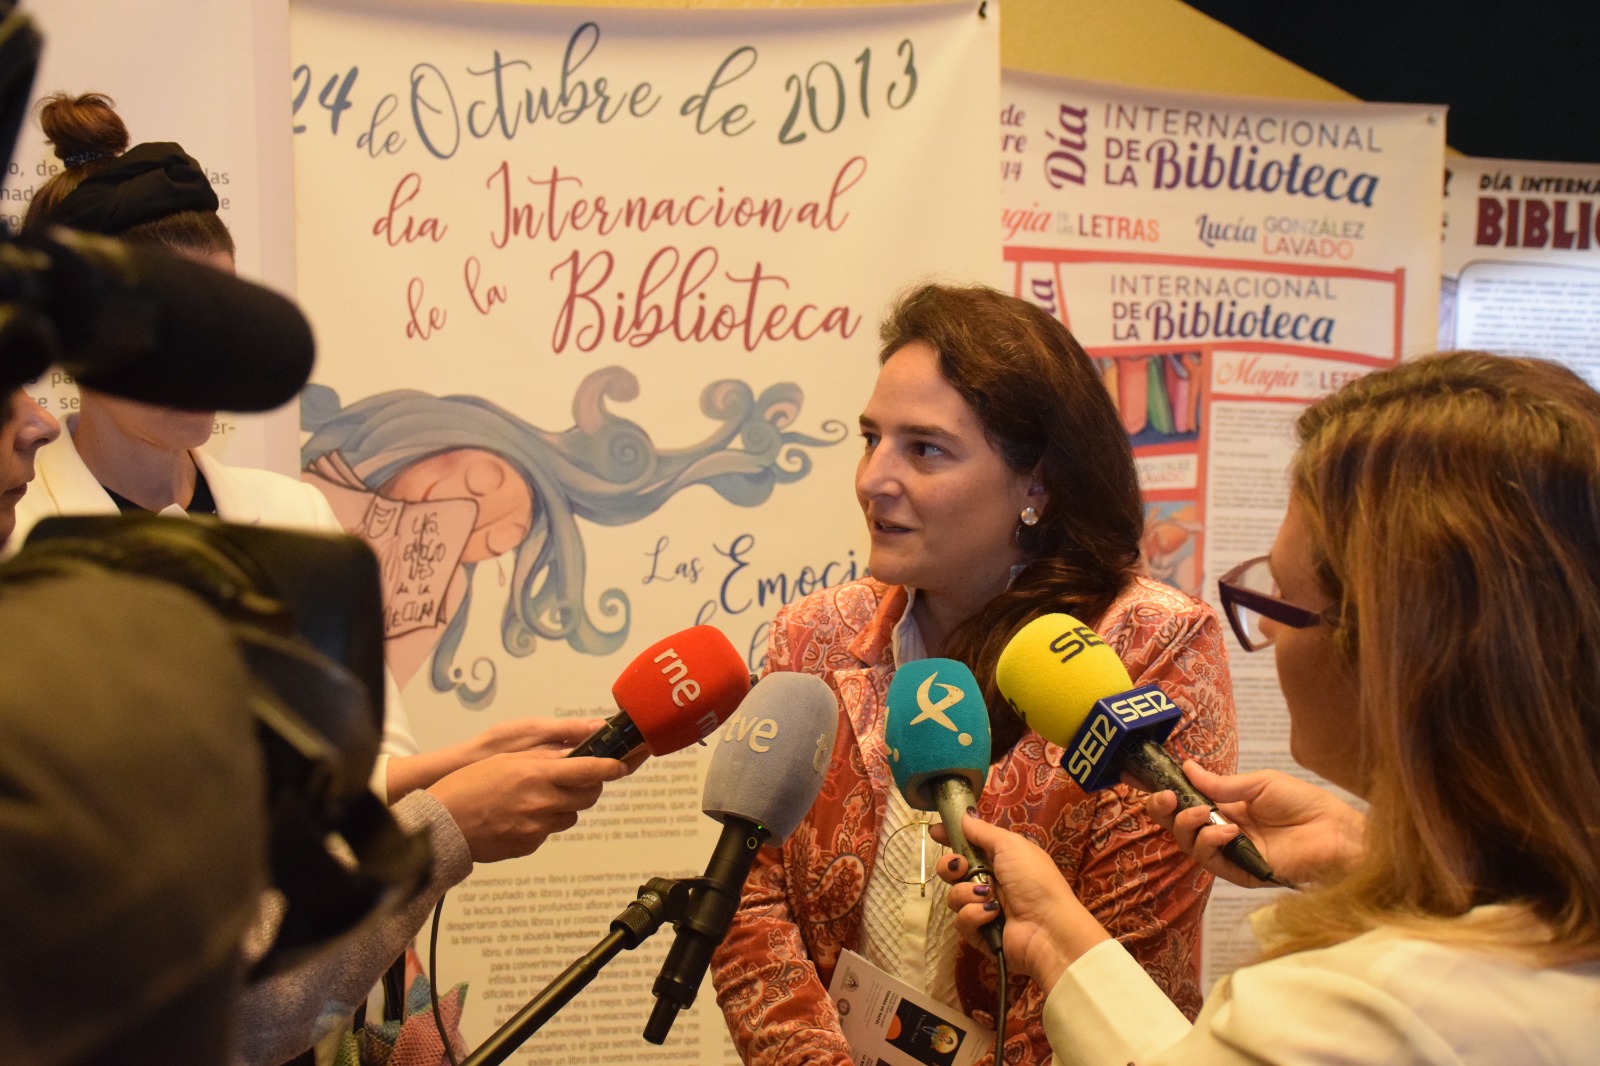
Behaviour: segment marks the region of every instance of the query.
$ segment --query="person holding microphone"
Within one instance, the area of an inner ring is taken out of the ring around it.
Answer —
[[[1422,358],[1354,381],[1301,415],[1287,513],[1269,557],[1240,565],[1221,581],[1222,604],[1246,649],[1273,648],[1297,762],[1368,801],[1364,816],[1328,792],[1279,772],[1217,776],[1190,762],[1188,775],[1238,827],[1208,825],[1204,807],[1176,813],[1170,791],[1148,797],[1146,807],[1205,868],[1243,885],[1260,884],[1220,856],[1220,845],[1243,830],[1280,877],[1302,887],[1256,917],[1263,959],[1221,981],[1193,1025],[1173,1008],[1071,892],[1044,852],[1022,837],[968,815],[963,830],[991,855],[1006,916],[1005,953],[1046,994],[1045,1023],[1057,1063],[1590,1063],[1600,1042],[1600,704],[1600,396],[1564,367],[1532,360],[1456,351]],[[964,937],[994,917],[987,886],[955,883],[946,900]],[[941,877],[958,882],[966,863],[954,854],[940,860]]]

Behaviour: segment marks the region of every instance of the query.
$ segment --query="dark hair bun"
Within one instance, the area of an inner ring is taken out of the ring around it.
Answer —
[[[125,124],[115,110],[113,101],[104,94],[92,93],[72,97],[63,92],[49,95],[39,103],[40,124],[57,157],[64,160],[90,153],[108,156],[119,154],[128,147],[130,140]]]

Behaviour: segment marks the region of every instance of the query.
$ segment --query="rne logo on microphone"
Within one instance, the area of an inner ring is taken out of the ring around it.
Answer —
[[[668,659],[661,667],[661,673],[673,687],[671,693],[674,704],[680,708],[697,699],[701,692],[701,685],[695,680],[688,677],[688,665],[681,660],[674,648],[666,648],[651,660],[659,664]]]
[[[697,736],[702,740],[715,731],[719,723],[715,709],[711,710],[694,722]]]

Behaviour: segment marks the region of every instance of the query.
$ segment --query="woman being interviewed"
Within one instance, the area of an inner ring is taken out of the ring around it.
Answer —
[[[1060,1063],[1592,1063],[1600,1038],[1600,547],[1600,395],[1557,365],[1460,351],[1421,359],[1356,381],[1302,415],[1288,511],[1270,555],[1225,577],[1222,597],[1246,647],[1273,645],[1297,762],[1369,800],[1365,819],[1326,791],[1279,773],[1194,778],[1253,839],[1280,876],[1316,888],[1285,900],[1260,923],[1266,961],[1237,971],[1214,992],[1194,1027],[1169,1008],[1027,841],[969,817],[964,821],[975,843],[991,848],[1007,909],[1006,953],[1048,992],[1047,1023]],[[1170,792],[1148,805],[1208,867],[1242,884],[1254,883],[1216,852],[1235,829],[1202,829],[1193,811],[1174,818]],[[949,894],[964,933],[988,919],[981,896],[963,884]],[[940,873],[957,876],[964,864],[950,856]]]
[[[978,809],[1034,839],[1183,1011],[1199,1009],[1195,944],[1209,881],[1120,787],[1088,797],[1056,767],[1061,751],[1029,732],[995,691],[994,663],[1009,638],[1033,617],[1062,610],[1094,622],[1140,683],[1158,683],[1185,711],[1174,745],[1221,773],[1234,764],[1234,717],[1218,620],[1205,604],[1138,575],[1142,510],[1129,443],[1091,362],[1060,322],[1035,306],[993,290],[929,285],[905,295],[883,326],[879,379],[860,419],[864,445],[855,488],[871,536],[870,577],[820,591],[782,609],[772,627],[767,670],[801,670],[821,676],[838,694],[843,716],[828,778],[807,819],[780,849],[763,849],[713,967],[713,981],[736,1043],[746,1063],[849,1063],[852,1057],[826,989],[843,948],[854,950],[888,973],[991,1025],[997,997],[994,960],[958,944],[950,916],[920,872],[924,815],[911,810],[892,784],[884,740],[885,697],[898,662],[943,656],[967,662],[985,690],[993,741],[992,764]],[[1009,997],[1009,1061],[1037,1061],[1049,1053],[1041,1023],[1042,997],[1017,985]]]

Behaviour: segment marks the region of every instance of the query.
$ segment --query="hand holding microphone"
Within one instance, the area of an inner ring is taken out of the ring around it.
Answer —
[[[1219,877],[1250,889],[1270,884],[1246,872],[1227,859],[1223,851],[1236,832],[1260,843],[1279,877],[1301,885],[1326,882],[1342,876],[1365,852],[1365,818],[1337,796],[1308,782],[1274,770],[1232,775],[1216,775],[1191,760],[1184,765],[1184,771],[1235,825],[1219,827],[1201,809],[1179,807],[1169,792],[1153,794],[1145,799],[1145,813],[1172,833],[1181,848],[1205,868]]]
[[[1110,936],[1067,885],[1053,859],[1037,843],[968,814],[963,823],[968,839],[990,855],[998,882],[1004,885],[1006,916],[1003,937],[1011,968],[1032,978],[1044,990],[1050,989],[1062,973],[1082,952]],[[950,885],[945,905],[955,912],[956,929],[971,943],[977,944],[998,914],[998,907],[991,908],[994,889],[967,878],[966,860],[960,858],[938,865],[937,874]]]
[[[550,743],[570,743],[582,737],[585,723],[532,720],[485,732],[493,743],[514,744],[527,750],[505,750],[464,764],[438,777],[427,788],[447,809],[466,838],[474,861],[485,862],[529,854],[550,835],[574,826],[579,812],[596,804],[603,786],[629,773],[643,753],[663,755],[695,743],[726,719],[749,689],[749,676],[732,644],[714,627],[699,626],[666,637],[642,652],[621,672],[611,691],[622,709],[567,752],[567,762],[548,750]]]
[[[1063,747],[1062,768],[1087,792],[1112,786],[1125,774],[1149,792],[1173,791],[1180,809],[1204,808],[1212,825],[1231,826],[1211,801],[1194,787],[1178,764],[1161,746],[1181,718],[1181,709],[1155,686],[1134,687],[1125,667],[1094,630],[1069,615],[1057,613],[1036,618],[1015,635],[998,658],[996,676],[1000,691],[1029,727],[1048,740]],[[1223,854],[1243,871],[1264,882],[1293,888],[1292,884],[1276,876],[1250,839],[1241,833],[1223,846]]]
[[[519,724],[517,737],[528,744],[524,749],[503,751],[469,763],[439,778],[426,789],[447,809],[465,839],[474,862],[492,862],[533,853],[550,836],[575,826],[580,812],[596,804],[605,785],[626,775],[630,768],[613,760],[564,760],[559,749],[581,738],[592,726],[592,720],[538,719]]]
[[[939,812],[950,847],[966,861],[965,879],[991,887],[992,900],[993,872],[985,853],[968,842],[962,827],[963,814],[975,808],[988,771],[991,747],[989,720],[981,690],[969,668],[953,659],[935,658],[900,664],[888,691],[885,733],[890,769],[897,787],[912,809]],[[982,927],[981,935],[996,955],[1002,954],[1004,917],[1001,913]]]

